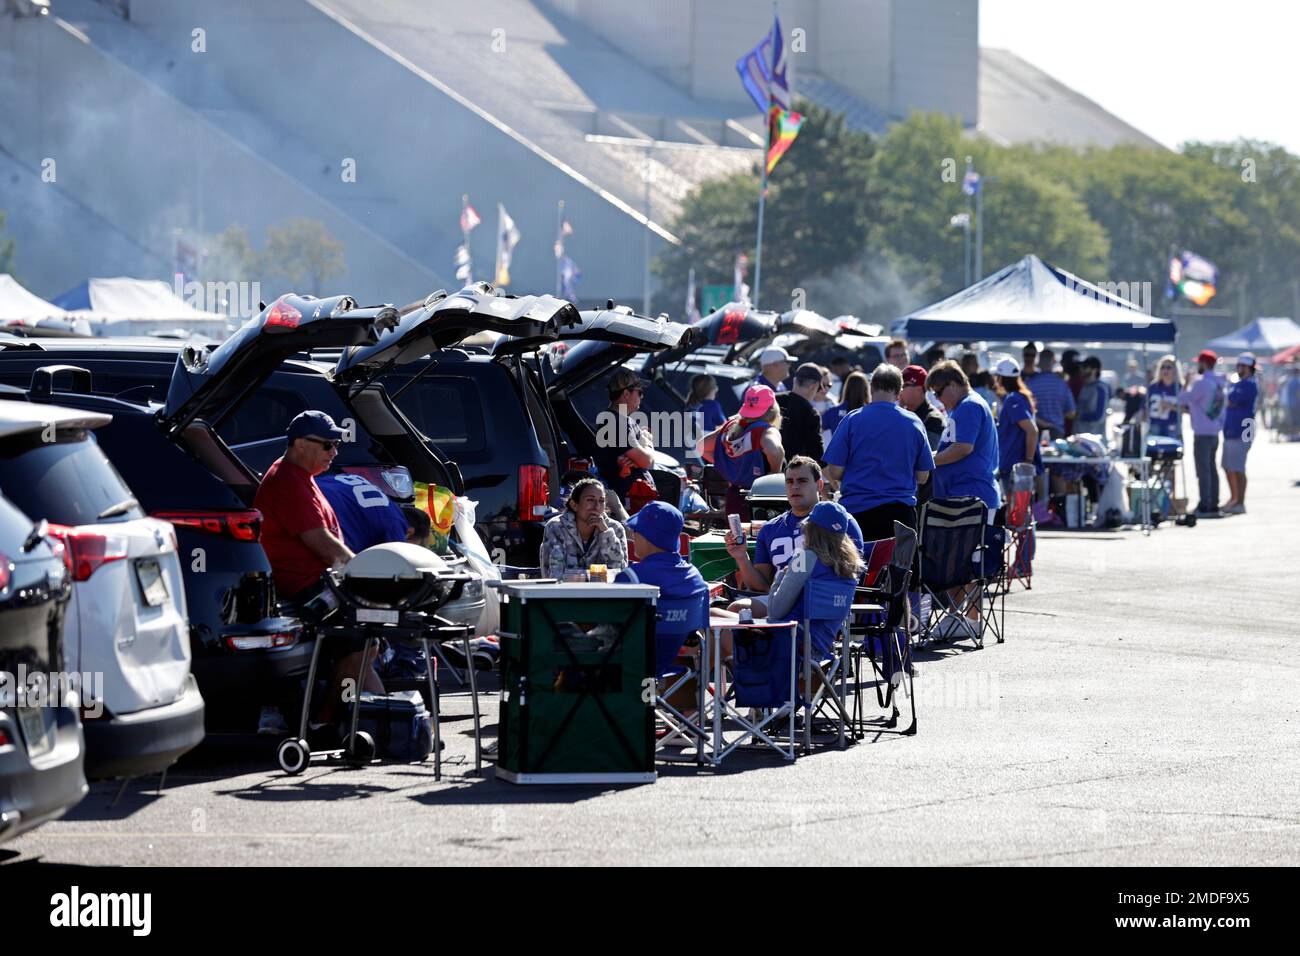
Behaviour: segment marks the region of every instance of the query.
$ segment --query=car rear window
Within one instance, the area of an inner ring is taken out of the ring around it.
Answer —
[[[0,494],[0,552],[9,552],[9,558],[16,557],[14,553],[25,540],[35,524],[34,520],[22,513],[17,507]]]
[[[44,442],[40,431],[24,433],[0,441],[0,490],[21,510],[34,520],[45,518],[55,523],[71,525],[92,524],[101,521],[121,521],[142,517],[143,513],[137,506],[110,518],[100,519],[98,515],[134,496],[87,430],[59,430],[53,442]]]
[[[291,421],[300,413],[308,408],[306,400],[296,392],[283,389],[262,388],[258,390],[252,400],[244,402],[234,413],[222,423],[217,432],[228,445],[235,446],[276,438],[283,438]]]
[[[450,455],[470,454],[485,451],[487,431],[485,425],[481,394],[477,383],[468,378],[440,376],[436,378],[430,376],[417,382],[395,399],[396,404],[424,435]],[[518,400],[512,391],[511,400]]]

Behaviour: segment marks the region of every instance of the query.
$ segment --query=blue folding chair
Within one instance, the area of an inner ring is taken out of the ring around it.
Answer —
[[[843,677],[848,663],[845,649],[849,618],[853,608],[858,583],[855,579],[810,578],[804,588],[804,603],[805,615],[800,625],[803,636],[803,687],[804,711],[803,744],[805,752],[811,751],[813,721],[828,704],[834,708],[839,748],[846,746],[846,728],[853,724],[845,702],[847,695]],[[821,639],[824,649],[814,654],[813,637],[815,631]],[[818,668],[820,685],[814,692],[812,684],[814,666]],[[841,685],[837,692],[835,684],[838,678]]]
[[[683,658],[679,649],[694,635],[703,633],[709,624],[709,600],[707,594],[697,598],[676,599],[660,597],[656,603],[655,648],[655,678],[668,680],[668,685],[661,693],[656,679],[655,705],[657,717],[667,726],[667,733],[656,742],[657,753],[678,739],[684,743],[690,738],[694,738],[697,762],[702,761],[708,733],[703,725],[704,703],[704,681],[700,673],[699,659]],[[670,702],[670,698],[693,678],[697,681],[697,702],[696,719],[692,721]],[[662,755],[660,759],[672,759]]]

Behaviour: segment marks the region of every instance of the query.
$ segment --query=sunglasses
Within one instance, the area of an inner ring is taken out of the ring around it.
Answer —
[[[320,445],[326,451],[331,451],[338,447],[340,443],[338,440],[326,440],[308,436],[304,436],[309,441]]]

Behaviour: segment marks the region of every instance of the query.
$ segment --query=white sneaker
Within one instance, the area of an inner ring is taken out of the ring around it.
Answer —
[[[257,734],[262,735],[283,735],[288,733],[288,726],[278,707],[274,706],[264,706],[261,711]]]

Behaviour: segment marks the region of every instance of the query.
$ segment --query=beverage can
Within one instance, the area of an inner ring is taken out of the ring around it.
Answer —
[[[730,528],[737,542],[741,544],[746,544],[746,538],[742,522],[738,514],[728,514],[728,521]]]

